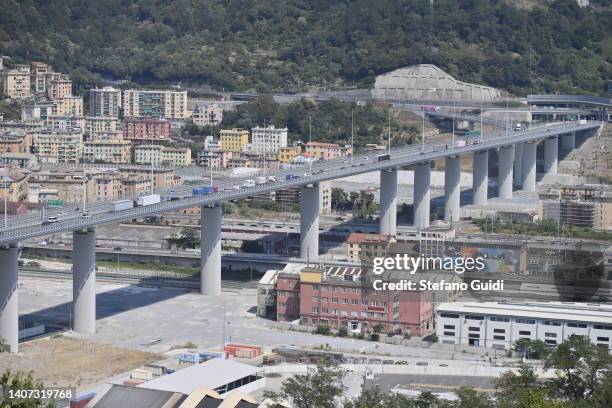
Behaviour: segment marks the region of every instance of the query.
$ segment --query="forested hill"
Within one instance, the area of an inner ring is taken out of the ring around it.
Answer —
[[[101,78],[128,79],[143,84],[159,82],[211,84],[216,89],[249,90],[305,90],[310,87],[369,86],[376,75],[399,67],[421,63],[433,63],[460,79],[508,89],[517,94],[540,91],[603,93],[605,81],[612,78],[612,7],[609,0],[591,0],[591,7],[580,9],[574,0],[434,0],[432,9],[428,0],[0,0],[0,54],[11,56],[14,62],[40,60],[51,63],[57,70],[71,73],[77,81],[94,81]]]

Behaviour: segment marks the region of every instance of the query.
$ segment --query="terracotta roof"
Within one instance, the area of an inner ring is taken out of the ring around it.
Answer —
[[[357,243],[380,242],[390,242],[392,236],[386,235],[377,234],[369,233],[362,233],[352,232],[347,239],[347,243]]]

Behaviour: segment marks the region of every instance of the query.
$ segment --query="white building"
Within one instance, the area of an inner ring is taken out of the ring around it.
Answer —
[[[281,128],[277,129],[273,126],[269,126],[267,127],[258,127],[252,128],[252,152],[260,154],[264,153],[269,153],[276,154],[280,148],[287,147],[287,128]]]
[[[152,145],[142,144],[134,147],[134,153],[135,163],[140,164],[151,164],[151,163],[155,166],[159,166],[162,161],[162,149],[165,147],[161,145]]]
[[[195,125],[200,126],[217,126],[221,124],[223,116],[223,112],[221,108],[216,104],[210,105],[198,105],[192,113],[192,120]]]
[[[437,324],[437,335],[441,343],[487,347],[499,349],[510,349],[518,339],[542,340],[548,346],[553,347],[563,342],[572,334],[587,336],[593,344],[605,346],[612,351],[612,305],[556,302],[508,302],[457,302],[440,304],[436,310]]]
[[[37,102],[29,104],[23,104],[21,112],[21,120],[25,122],[37,121],[44,120],[53,114],[53,102],[35,103]]]
[[[219,139],[216,139],[212,136],[207,136],[205,137],[204,146],[204,150],[207,151],[220,151],[221,149],[221,144]]]

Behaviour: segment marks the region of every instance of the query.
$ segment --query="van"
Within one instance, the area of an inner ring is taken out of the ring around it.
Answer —
[[[58,222],[59,220],[57,216],[49,216],[44,222],[43,220],[43,224],[49,224]]]

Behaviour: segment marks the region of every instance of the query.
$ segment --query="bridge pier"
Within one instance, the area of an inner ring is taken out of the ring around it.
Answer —
[[[523,161],[522,174],[523,178],[522,185],[523,190],[528,191],[536,191],[536,160],[537,142],[528,142],[524,144],[523,153]]]
[[[201,206],[201,257],[200,262],[201,274],[201,280],[200,291],[202,295],[216,296],[221,294],[221,238],[222,208],[220,204],[216,204],[212,206]]]
[[[17,246],[12,245],[10,246],[0,247],[0,337],[10,352],[14,353],[18,352],[19,335],[18,314],[18,250]]]
[[[473,186],[472,190],[473,204],[482,206],[487,204],[488,198],[488,151],[485,150],[474,153],[473,160]]]
[[[380,170],[380,219],[379,230],[381,235],[396,235],[397,203],[397,196],[398,192],[397,187],[397,169]]]
[[[82,333],[95,333],[96,329],[96,291],[95,287],[96,277],[96,251],[96,246],[95,229],[91,228],[84,230],[73,231],[73,318],[72,327],[74,331]]]
[[[315,183],[301,187],[300,202],[300,258],[315,262],[318,260],[319,244],[319,224],[320,202],[320,185]]]
[[[461,164],[461,158],[458,156],[454,156],[445,158],[445,197],[444,220],[452,222],[460,220],[460,186]]]
[[[523,151],[524,143],[520,142],[515,144],[514,162],[513,171],[513,185],[519,189],[522,185],[522,171],[523,155]]]
[[[414,198],[413,202],[414,224],[418,229],[428,228],[430,224],[430,181],[431,169],[430,162],[416,164],[414,172]]]
[[[498,194],[501,199],[511,199],[513,195],[513,179],[514,145],[502,146],[499,150],[499,162],[498,185]]]
[[[575,149],[575,143],[576,145],[575,138],[575,132],[572,133],[563,135],[562,138],[562,149],[566,151],[570,151],[574,149]]]
[[[544,147],[544,174],[557,174],[558,156],[558,137],[553,137],[545,139]]]

